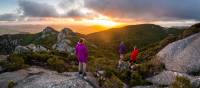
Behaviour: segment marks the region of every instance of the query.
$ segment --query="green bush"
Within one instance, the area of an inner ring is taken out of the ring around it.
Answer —
[[[192,86],[189,79],[184,77],[180,77],[178,76],[177,75],[176,80],[171,86],[171,88],[192,88]]]
[[[46,52],[30,52],[32,53],[22,54],[17,54],[20,56],[24,59],[25,64],[31,65],[35,65],[42,66],[46,63],[49,58],[53,56],[52,55]]]
[[[158,73],[164,70],[164,68],[165,68],[163,64],[159,63],[161,62],[156,59],[153,59],[145,63],[138,65],[138,67],[136,69],[139,73],[140,74],[144,77],[143,78],[149,77]]]
[[[8,83],[8,88],[14,88],[14,87],[16,84],[13,80],[9,80]]]
[[[51,68],[59,72],[64,72],[66,69],[64,62],[65,64],[65,62],[57,57],[53,57],[49,59],[48,60],[47,62],[50,67]]]
[[[23,57],[19,56],[21,55],[14,54],[12,56],[11,54],[8,58],[9,63],[7,63],[7,67],[6,65],[8,71],[12,71],[20,69],[25,67],[25,65]]]
[[[76,56],[74,55],[68,55],[67,60],[70,61],[77,62],[78,61]]]
[[[124,86],[123,82],[117,77],[114,75],[113,74],[110,78],[105,80],[102,85],[101,88],[123,88]]]
[[[193,34],[200,32],[200,25],[199,27],[200,23],[194,25],[188,29],[184,30],[182,34],[182,38],[184,38]]]
[[[4,69],[8,63],[7,61],[0,61],[0,67],[1,65]]]
[[[113,74],[113,70],[107,68],[105,71],[105,76],[106,78],[110,78]]]
[[[142,75],[137,72],[133,72],[131,75],[131,79],[129,83],[130,86],[143,85],[147,84],[147,83],[142,77]]]
[[[122,80],[126,83],[130,83],[129,82],[131,79],[131,71],[127,70],[123,70],[125,71],[121,72],[119,76],[121,80]]]
[[[77,65],[78,65],[76,60],[75,57],[76,56],[69,55],[69,57],[67,53],[51,52],[29,52],[31,53],[21,54],[11,54],[8,59],[8,62],[0,62],[0,65],[7,68],[8,70],[6,71],[13,71],[26,67],[28,65],[33,65],[45,67],[55,70],[59,72],[62,72],[67,70],[68,71],[76,71],[78,70]]]
[[[50,53],[50,54],[63,57],[68,57],[70,55],[66,52],[60,52],[56,50],[52,50]]]

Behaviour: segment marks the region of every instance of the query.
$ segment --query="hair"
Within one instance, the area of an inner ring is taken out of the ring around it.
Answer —
[[[84,43],[84,39],[82,38],[80,38],[79,41],[79,43]]]

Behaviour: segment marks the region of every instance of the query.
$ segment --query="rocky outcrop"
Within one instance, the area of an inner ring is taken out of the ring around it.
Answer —
[[[14,51],[15,47],[19,45],[20,44],[20,40],[14,39],[11,38],[10,35],[7,35],[0,37],[0,54],[8,54]]]
[[[57,33],[57,31],[56,31],[51,27],[46,27],[41,33],[41,38],[43,38],[47,37],[51,35],[53,35]]]
[[[22,46],[17,46],[15,49],[14,53],[19,54],[23,53],[27,53],[31,51],[26,47]]]
[[[73,52],[74,49],[71,45],[71,40],[70,42],[69,38],[75,36],[76,35],[73,31],[68,28],[64,28],[58,35],[57,38],[57,43],[52,46],[52,48],[61,52],[69,52],[69,53]]]
[[[200,42],[200,33],[196,33],[198,34],[195,34],[186,38],[172,43],[167,46],[158,53],[157,56],[160,60],[161,62],[165,64],[166,69],[169,70],[179,72],[189,73],[198,72],[200,71],[200,46],[199,48]]]
[[[200,88],[200,77],[195,77],[194,79],[190,80],[193,87],[194,88]]]
[[[39,52],[43,51],[47,51],[49,50],[44,47],[40,45],[30,44],[29,45],[25,46],[33,52]]]
[[[172,84],[175,80],[177,76],[185,77],[192,80],[193,77],[190,76],[186,74],[182,73],[175,72],[169,71],[164,71],[159,74],[153,77],[145,79],[148,81],[154,84],[159,85],[168,85]]]
[[[93,86],[87,81],[77,76],[78,73],[76,72],[72,72],[58,73],[54,71],[49,71],[51,70],[44,69],[37,67],[31,67],[29,68],[20,70],[13,72],[8,72],[1,74],[0,75],[0,88],[7,88],[8,82],[12,80],[15,82],[16,82],[15,88],[93,88]],[[91,77],[93,76],[88,76]]]
[[[192,74],[200,71],[200,46],[199,48],[200,42],[200,33],[197,33],[181,40],[179,40],[168,45],[157,54],[158,60],[165,65],[166,69],[166,71],[164,71],[155,76],[146,79],[146,80],[154,84],[159,85],[171,85],[175,80],[177,76],[179,76],[184,77],[189,79],[191,83],[194,88],[199,88],[200,86],[200,77],[192,75]]]
[[[170,71],[165,71],[161,72],[161,73],[157,75],[146,79],[148,81],[154,84],[155,85],[163,85],[168,86],[172,84],[174,82],[175,82],[177,76],[186,78],[190,80],[190,84],[191,83],[193,88],[199,88],[200,86],[200,76],[193,76],[183,73],[176,72]]]
[[[30,44],[26,46],[17,46],[15,49],[14,53],[18,53],[18,54],[22,53],[35,52],[40,52],[45,51],[46,52],[49,50],[44,47],[40,45]]]

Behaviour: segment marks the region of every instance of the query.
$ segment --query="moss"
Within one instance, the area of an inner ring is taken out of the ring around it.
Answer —
[[[180,77],[178,76],[177,75],[176,80],[171,86],[171,88],[192,88],[192,86],[189,79],[184,77]]]

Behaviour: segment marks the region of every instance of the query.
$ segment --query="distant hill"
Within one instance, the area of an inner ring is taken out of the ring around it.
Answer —
[[[9,34],[17,34],[22,32],[14,30],[8,29],[0,29],[0,35]]]
[[[130,49],[132,49],[134,46],[135,45],[141,48],[147,45],[161,40],[170,34],[175,34],[180,31],[177,30],[179,29],[168,29],[157,25],[151,24],[143,24],[139,25],[129,25],[124,27],[112,29],[107,30],[90,34],[86,36],[87,39],[93,42],[97,45],[101,46],[103,48],[110,49],[114,49],[115,51],[120,43],[120,41],[124,41],[125,43],[129,48]]]

